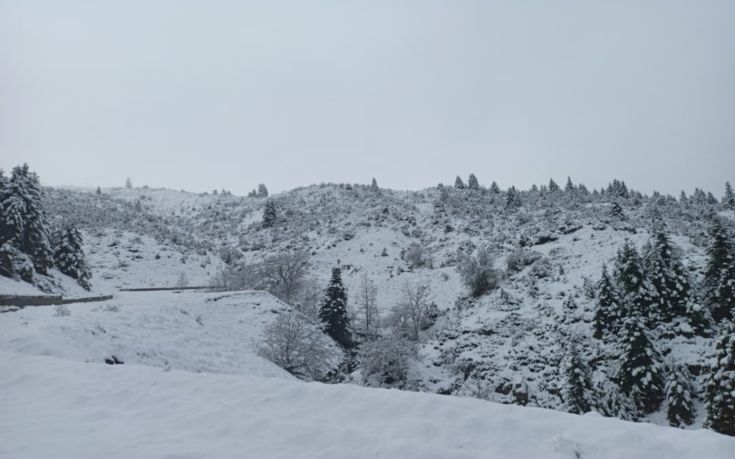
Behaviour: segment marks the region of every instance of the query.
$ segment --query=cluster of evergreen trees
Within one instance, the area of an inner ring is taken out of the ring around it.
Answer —
[[[594,337],[617,346],[619,367],[611,379],[629,403],[621,403],[614,409],[628,411],[609,414],[633,419],[656,411],[663,401],[667,401],[667,417],[673,426],[690,425],[695,417],[691,376],[685,367],[666,360],[656,345],[659,339],[680,334],[690,337],[694,335],[709,336],[719,328],[722,336],[718,345],[718,356],[711,369],[707,395],[707,422],[713,429],[724,433],[735,434],[735,361],[732,335],[735,307],[735,250],[726,229],[717,217],[713,217],[708,252],[708,260],[701,289],[696,289],[679,255],[678,249],[659,225],[654,225],[651,239],[639,253],[631,242],[626,242],[618,252],[612,274],[604,267],[597,288],[597,300],[593,322]],[[590,385],[588,371],[578,357],[567,369],[570,399],[566,402],[571,412],[590,410],[582,395]]]
[[[9,178],[0,169],[0,274],[6,277],[17,278],[30,283],[36,283],[36,275],[48,275],[51,268],[56,267],[63,273],[77,280],[82,287],[89,290],[91,274],[87,266],[82,248],[82,237],[78,230],[69,226],[62,228],[51,237],[44,206],[43,193],[37,174],[33,172],[25,165],[14,167]]]

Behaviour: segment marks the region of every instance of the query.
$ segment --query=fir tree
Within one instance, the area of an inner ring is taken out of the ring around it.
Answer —
[[[660,229],[655,232],[652,240],[645,246],[643,258],[647,275],[654,293],[654,314],[657,318],[666,322],[671,322],[674,317],[682,317],[686,315],[686,306],[689,298],[690,284],[686,270],[681,261],[677,249],[666,234]]]
[[[90,290],[91,286],[90,281],[91,273],[87,265],[85,255],[82,246],[83,242],[81,233],[74,226],[69,226],[60,231],[56,239],[55,243],[54,260],[56,265],[61,272],[76,280],[85,290]]]
[[[132,189],[133,187],[132,182],[130,178],[126,178],[125,184],[125,188],[128,189]]]
[[[471,190],[479,190],[479,184],[478,180],[474,174],[470,174],[468,180],[468,188]]]
[[[324,325],[324,331],[336,341],[341,346],[345,349],[350,349],[353,345],[347,308],[347,298],[341,277],[341,270],[335,267],[332,272],[332,276],[319,312],[319,316]]]
[[[646,334],[644,325],[638,317],[628,317],[623,324],[621,343],[622,350],[620,367],[615,377],[616,382],[624,394],[630,397],[635,404],[640,413],[645,414],[655,411],[659,406],[664,397],[664,380],[660,360],[660,356]]]
[[[269,194],[268,190],[265,184],[259,184],[258,187],[257,193],[257,197],[264,198],[268,198]]]
[[[606,336],[613,335],[617,333],[621,312],[620,303],[609,275],[606,266],[603,265],[602,274],[601,278],[597,285],[596,292],[597,299],[593,321],[594,331],[594,337],[597,339],[602,339]]]
[[[592,384],[589,370],[580,357],[577,351],[576,346],[572,345],[565,362],[564,369],[565,383],[562,390],[562,397],[564,404],[564,408],[567,412],[575,414],[584,414],[592,410],[590,399],[592,392]]]
[[[731,322],[722,328],[721,335],[717,342],[715,358],[712,364],[706,388],[706,400],[707,414],[705,426],[723,434],[735,436],[735,322]]]
[[[676,427],[681,427],[693,424],[696,414],[696,410],[693,404],[694,395],[691,385],[691,375],[685,366],[677,365],[671,369],[666,382],[665,391],[668,408],[667,409],[667,418],[671,426]]]
[[[626,218],[623,210],[621,206],[618,202],[613,202],[611,205],[610,211],[610,215],[615,218],[622,220]]]
[[[263,227],[266,228],[273,227],[276,223],[278,219],[278,215],[277,208],[275,203],[272,199],[268,199],[265,203],[264,207],[263,216]]]
[[[457,176],[455,180],[455,188],[460,189],[465,189],[465,185],[463,181],[460,176]]]
[[[655,293],[651,288],[648,280],[640,257],[636,249],[630,241],[626,240],[623,246],[618,252],[616,260],[615,273],[616,280],[622,294],[627,316],[639,316],[648,321],[651,319],[652,315],[651,307]]]
[[[522,204],[519,193],[513,185],[508,190],[506,194],[506,208],[513,209],[518,208],[522,206]]]
[[[372,180],[370,188],[371,191],[375,192],[379,191],[379,187],[377,182],[375,178],[372,178]]]
[[[102,191],[100,187],[98,186],[96,189],[95,194],[98,195],[98,196],[102,194]]]
[[[33,262],[36,273],[47,274],[49,269],[53,266],[53,255],[48,234],[41,187],[37,175],[29,170],[28,165],[14,167],[11,179],[11,192],[15,194],[15,198],[23,201],[22,228],[22,237],[19,243],[20,250],[30,256]]]
[[[567,181],[565,187],[565,192],[568,193],[573,193],[577,190],[576,189],[570,177],[568,175]]]
[[[548,187],[548,191],[551,193],[556,193],[560,191],[560,188],[558,184],[553,179],[550,179]]]
[[[735,194],[730,183],[731,182],[726,182],[725,189],[725,193],[722,199],[722,206],[726,209],[731,210],[735,210]]]
[[[710,243],[707,250],[708,260],[704,275],[704,294],[706,304],[710,307],[714,320],[718,322],[728,318],[735,319],[732,314],[735,309],[735,262],[732,244],[725,228],[719,218],[713,217],[710,231]]]
[[[501,192],[500,188],[496,182],[494,181],[493,181],[490,187],[490,192],[494,194],[498,194]]]
[[[694,335],[704,337],[706,338],[711,337],[711,333],[713,326],[711,316],[707,308],[693,302],[691,298],[686,307],[686,311],[685,313],[689,327],[691,328]]]

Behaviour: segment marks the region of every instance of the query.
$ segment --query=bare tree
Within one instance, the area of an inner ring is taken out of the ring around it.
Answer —
[[[303,285],[303,281],[309,265],[308,253],[304,251],[299,251],[275,256],[268,259],[263,263],[261,273],[269,292],[281,299],[287,302],[294,300],[301,289]]]
[[[188,283],[186,275],[182,270],[177,280],[177,288],[182,291],[187,287],[187,283]]]
[[[356,298],[358,320],[362,327],[362,331],[365,336],[369,336],[377,334],[379,330],[379,312],[377,304],[377,287],[365,271],[362,275]]]
[[[316,323],[304,315],[296,311],[289,311],[281,314],[265,331],[262,343],[258,350],[258,354],[299,378],[314,380],[322,380],[329,371],[337,367],[341,357],[341,353],[335,343],[325,334],[321,330]]]
[[[420,331],[428,327],[436,317],[437,313],[437,309],[435,304],[431,303],[431,293],[429,285],[423,282],[414,283],[407,281],[403,284],[401,301],[394,310],[394,321],[397,328],[401,328],[412,341],[418,341]]]
[[[469,255],[462,257],[457,267],[464,283],[470,290],[472,296],[479,297],[491,290],[497,287],[502,277],[502,272],[498,270],[494,269],[492,256],[487,248],[480,248],[474,257]]]
[[[308,278],[304,280],[297,304],[295,305],[299,311],[314,320],[318,320],[319,314],[320,304],[324,296],[324,289],[316,279],[312,278]]]

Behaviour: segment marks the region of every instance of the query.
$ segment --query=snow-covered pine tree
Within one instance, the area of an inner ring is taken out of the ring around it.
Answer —
[[[725,187],[725,193],[722,199],[722,206],[726,209],[731,210],[735,210],[735,194],[730,183],[731,182],[726,182]]]
[[[650,286],[640,257],[634,245],[627,239],[619,251],[618,251],[615,264],[615,276],[619,289],[621,293],[626,316],[633,317],[640,316],[648,323],[653,317],[651,309],[655,294]]]
[[[708,309],[695,302],[693,298],[691,298],[686,307],[686,313],[687,322],[694,335],[704,337],[710,337],[712,336],[711,332],[713,328],[711,315]]]
[[[258,186],[257,197],[264,198],[268,198],[269,194],[268,190],[265,184],[259,184]]]
[[[613,417],[624,420],[635,421],[639,419],[638,410],[631,398],[624,394],[616,384],[608,381],[597,385],[595,389],[595,401],[596,409],[604,416],[609,417]]]
[[[498,194],[501,192],[500,188],[496,182],[494,181],[493,181],[490,187],[490,192],[494,194]]]
[[[626,218],[623,210],[620,204],[616,201],[614,201],[611,205],[610,211],[610,215],[615,218],[622,220]]]
[[[340,268],[333,268],[330,283],[327,289],[326,294],[321,306],[319,314],[320,319],[323,323],[324,331],[336,341],[341,346],[345,349],[350,349],[353,345],[347,308],[347,296],[342,281]]]
[[[735,322],[731,322],[722,327],[720,337],[717,342],[715,358],[712,364],[706,388],[706,400],[707,414],[705,426],[720,433],[728,435],[735,436]]]
[[[465,189],[465,185],[463,181],[460,176],[457,176],[455,180],[455,188],[460,189]]]
[[[96,189],[95,194],[98,195],[98,196],[102,194],[102,191],[100,187],[98,186]]]
[[[568,193],[573,193],[577,190],[576,189],[570,177],[568,175],[567,180],[565,187],[565,192]]]
[[[19,181],[6,179],[0,192],[0,244],[11,243],[19,249],[22,244],[25,227],[26,205],[25,201],[22,197],[23,190]]]
[[[55,244],[54,259],[56,265],[61,272],[76,280],[85,290],[90,290],[91,286],[90,282],[91,276],[91,272],[87,265],[85,256],[82,245],[83,241],[81,233],[74,227],[70,225],[60,231],[56,238]]]
[[[671,426],[677,427],[681,427],[692,424],[696,416],[696,409],[693,403],[694,394],[691,384],[691,375],[684,365],[674,365],[668,375],[665,390],[667,405],[667,418]]]
[[[708,260],[704,275],[704,293],[705,303],[710,307],[714,320],[718,322],[727,319],[734,319],[735,309],[735,250],[725,227],[718,217],[714,216],[711,223],[709,245],[707,249]]]
[[[676,317],[684,317],[686,313],[686,306],[689,298],[690,284],[688,276],[679,256],[679,252],[665,233],[660,229],[654,233],[652,240],[647,243],[643,251],[643,259],[648,279],[652,288],[656,294],[653,298],[654,302],[652,309],[654,317],[665,322],[670,322]]]
[[[468,181],[468,188],[471,190],[479,190],[479,183],[477,178],[472,172],[469,176]]]
[[[374,192],[375,192],[379,191],[379,187],[377,182],[375,178],[372,178],[372,181],[370,186],[370,190]]]
[[[660,355],[646,334],[646,328],[640,317],[630,316],[624,321],[622,330],[621,345],[620,366],[615,376],[615,380],[622,392],[634,402],[640,414],[647,414],[656,411],[664,397],[664,390],[665,384]]]
[[[562,389],[562,397],[565,410],[570,413],[577,414],[583,414],[592,410],[591,398],[593,390],[589,368],[582,360],[577,350],[576,346],[572,343],[564,362],[564,374],[565,378],[564,385]]]
[[[128,189],[132,189],[133,187],[131,179],[128,177],[125,182],[125,188]]]
[[[11,278],[19,278],[24,281],[30,283],[34,283],[34,269],[32,261],[28,256],[19,250],[16,246],[9,242],[0,245],[0,275]]]
[[[615,335],[619,328],[619,322],[622,312],[619,299],[616,293],[606,266],[603,265],[601,277],[597,284],[596,291],[596,296],[597,300],[593,319],[594,335],[595,339],[602,339],[607,336]]]
[[[520,198],[520,194],[513,185],[508,190],[506,194],[506,208],[513,209],[519,208],[523,205]]]
[[[46,275],[53,264],[53,255],[46,223],[41,186],[37,175],[29,170],[28,164],[14,167],[10,181],[16,186],[11,186],[11,192],[16,194],[24,202],[23,227],[23,235],[19,246],[20,250],[30,256],[33,262],[36,272]]]
[[[275,203],[272,199],[268,199],[265,203],[263,213],[263,219],[262,224],[264,228],[273,227],[276,223],[278,219],[278,215],[277,208]]]
[[[548,191],[551,193],[555,193],[560,191],[560,188],[558,184],[553,179],[550,179],[548,187]]]

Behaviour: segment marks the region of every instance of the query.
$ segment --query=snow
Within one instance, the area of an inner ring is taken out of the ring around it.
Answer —
[[[705,431],[682,431],[671,428],[631,423],[592,415],[578,416],[547,410],[496,404],[473,399],[342,385],[327,385],[286,379],[168,371],[137,365],[107,366],[1,351],[0,396],[0,428],[4,439],[0,445],[0,457],[47,458],[52,451],[55,457],[94,458],[296,458],[392,457],[399,458],[597,458],[602,459],[671,458],[730,459],[735,448],[735,439]]]
[[[25,295],[43,295],[45,294],[32,285],[28,283],[0,276],[0,295],[16,295],[20,296]]]

